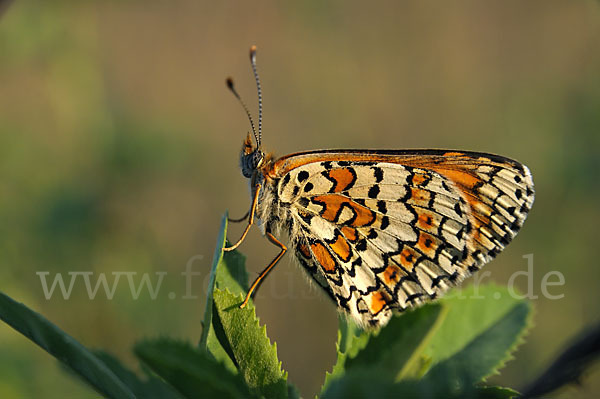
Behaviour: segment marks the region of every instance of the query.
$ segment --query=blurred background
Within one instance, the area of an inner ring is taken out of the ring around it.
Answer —
[[[236,218],[250,207],[247,185],[238,168],[239,149],[249,127],[244,113],[223,82],[231,74],[252,111],[256,110],[256,93],[248,58],[249,45],[256,44],[264,97],[264,147],[280,155],[303,150],[334,148],[448,148],[498,153],[521,161],[530,167],[536,184],[536,203],[518,238],[486,269],[492,273],[483,280],[506,284],[514,273],[529,270],[524,255],[533,254],[532,274],[514,279],[521,291],[531,293],[536,323],[515,357],[491,382],[518,388],[536,376],[573,334],[598,319],[600,269],[597,256],[600,190],[600,4],[596,1],[460,1],[447,7],[436,1],[382,1],[367,7],[360,1],[244,2],[84,1],[25,2],[16,0],[0,15],[0,290],[41,313],[88,347],[106,349],[137,369],[130,347],[140,338],[166,335],[198,342],[206,282],[221,216],[227,209]],[[337,321],[335,307],[306,280],[303,271],[286,257],[264,283],[254,302],[291,380],[307,398],[315,395],[334,361]],[[97,395],[63,371],[50,356],[4,324],[0,324],[0,397],[91,398]],[[80,276],[67,300],[58,289],[47,299],[39,272],[46,272],[48,287],[59,272],[68,288],[71,272],[93,272],[92,285],[102,272],[112,285],[114,272],[138,272],[133,281],[139,286],[144,272],[156,286],[159,273],[167,273],[155,298],[144,288],[137,299],[123,276],[110,300],[101,288],[92,300]],[[254,228],[240,250],[248,256],[247,266],[253,279],[277,252]],[[556,398],[595,398],[600,389],[600,371],[597,366],[579,388],[563,389]],[[556,270],[564,275],[564,285],[548,286],[546,296],[541,288],[545,275]],[[189,261],[199,276],[192,277],[190,290],[181,274]],[[232,226],[228,237],[237,239],[243,226]]]

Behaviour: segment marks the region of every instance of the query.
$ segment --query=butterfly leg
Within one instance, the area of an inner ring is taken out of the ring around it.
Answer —
[[[266,235],[270,242],[277,246],[282,250],[280,252],[273,260],[261,273],[256,279],[253,283],[249,289],[247,294],[243,302],[240,306],[240,309],[245,307],[253,294],[257,289],[267,275],[278,262],[281,258],[287,251],[287,247],[276,238],[267,230]]]
[[[228,218],[228,222],[231,223],[238,223],[242,222],[247,219],[250,213],[250,210],[248,210],[245,214],[245,215],[240,218],[236,219]]]
[[[248,224],[245,229],[240,239],[232,246],[223,248],[223,251],[231,251],[235,249],[242,243],[249,231],[251,227],[254,222],[254,218],[261,186],[260,184],[257,184],[251,208],[249,212],[249,217]]]

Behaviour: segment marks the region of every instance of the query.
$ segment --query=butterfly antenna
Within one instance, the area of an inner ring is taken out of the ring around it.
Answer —
[[[258,120],[258,147],[262,146],[261,145],[262,133],[262,91],[260,81],[257,70],[256,61],[256,47],[257,46],[253,45],[250,50],[250,57],[252,68],[256,83],[257,87],[258,97],[258,109],[259,113]]]
[[[252,130],[253,133],[258,146],[260,146],[260,142],[259,137],[256,132],[254,122],[252,117],[244,101],[243,101],[238,93],[235,88],[233,80],[230,76],[226,79],[226,83],[228,88],[234,95],[238,100],[244,109],[250,122]]]

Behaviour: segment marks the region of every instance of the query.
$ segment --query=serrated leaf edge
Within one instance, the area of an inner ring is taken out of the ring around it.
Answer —
[[[513,343],[506,351],[504,356],[492,370],[480,380],[480,384],[484,382],[493,375],[499,375],[501,369],[505,367],[507,363],[516,358],[513,355],[521,345],[525,344],[525,339],[528,335],[535,324],[534,319],[535,308],[531,302],[523,300],[522,302],[518,302],[515,306],[510,309],[507,313],[513,310],[517,305],[524,304],[529,308],[525,320],[525,324],[521,330]]]
[[[268,343],[268,347],[271,353],[266,356],[273,355],[277,359],[278,365],[278,373],[280,378],[283,379],[287,386],[291,385],[287,382],[288,375],[287,371],[282,369],[282,363],[279,359],[277,352],[277,346],[276,342],[271,342],[271,341],[267,334],[266,325],[261,325],[259,317],[256,314],[256,309],[251,300],[246,307],[240,310],[251,312],[251,319],[254,324],[254,326],[261,330],[262,334],[261,339],[264,337]],[[238,299],[240,303],[244,300],[243,295],[235,295],[226,287],[223,289],[215,287],[215,291],[219,291]],[[239,365],[239,358],[235,360]],[[241,376],[244,377],[244,373],[240,373]],[[234,355],[235,357],[235,350]]]

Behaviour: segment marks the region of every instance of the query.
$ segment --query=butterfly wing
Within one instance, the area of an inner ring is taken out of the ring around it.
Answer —
[[[514,237],[522,225],[533,202],[533,181],[527,168],[515,161],[489,154],[423,150],[419,151],[327,151],[295,154],[278,160],[271,168],[270,175],[279,179],[277,196],[282,203],[289,204],[293,227],[292,245],[300,262],[320,286],[346,311],[363,326],[383,325],[391,316],[393,310],[401,310],[436,297],[474,272],[500,252]]]

